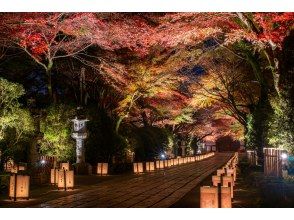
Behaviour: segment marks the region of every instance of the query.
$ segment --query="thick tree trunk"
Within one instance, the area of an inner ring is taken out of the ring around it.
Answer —
[[[271,111],[271,106],[269,102],[268,92],[263,89],[261,89],[261,93],[259,101],[255,109],[253,114],[254,120],[253,125],[253,129],[255,132],[254,142],[255,142],[258,158],[258,164],[263,165],[263,148],[267,146],[267,142],[266,140],[268,128],[268,120],[272,110]]]

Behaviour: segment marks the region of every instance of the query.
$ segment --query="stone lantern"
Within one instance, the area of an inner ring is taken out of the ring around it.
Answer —
[[[185,141],[181,141],[180,143],[182,144],[180,145],[182,149],[182,157],[185,157],[186,155],[186,145]]]
[[[91,167],[90,165],[86,163],[85,156],[85,151],[84,142],[87,137],[88,137],[88,133],[86,127],[86,121],[90,121],[84,117],[80,115],[75,117],[76,118],[72,120],[73,124],[73,129],[72,138],[76,140],[76,164],[74,164],[77,174],[91,174]],[[77,109],[80,110],[80,108]]]
[[[87,138],[88,134],[86,128],[86,122],[89,120],[85,119],[78,119],[77,117],[71,121],[73,121],[73,128],[72,139],[73,137],[76,141],[76,163],[85,163],[85,157],[84,140]]]

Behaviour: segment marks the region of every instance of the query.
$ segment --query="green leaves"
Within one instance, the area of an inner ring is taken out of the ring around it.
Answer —
[[[50,156],[55,156],[61,161],[73,160],[75,150],[74,146],[74,141],[71,137],[71,129],[72,125],[70,120],[74,118],[75,113],[74,109],[69,106],[63,105],[53,105],[48,109],[46,118],[41,121],[41,130],[44,134],[44,138],[41,141],[41,147],[40,149],[43,154]]]
[[[24,142],[27,141],[30,135],[34,131],[33,121],[30,114],[28,110],[21,108],[21,104],[17,101],[24,93],[23,87],[19,84],[10,82],[5,79],[0,78],[0,149],[5,157],[12,156],[19,149],[24,148]]]

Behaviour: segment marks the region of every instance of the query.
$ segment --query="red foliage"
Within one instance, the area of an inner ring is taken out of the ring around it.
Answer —
[[[282,42],[290,29],[293,28],[294,24],[294,13],[292,12],[287,12],[285,13],[254,13],[254,20],[258,25],[261,29],[261,31],[259,35],[258,33],[258,38],[263,41],[271,41],[280,46]]]

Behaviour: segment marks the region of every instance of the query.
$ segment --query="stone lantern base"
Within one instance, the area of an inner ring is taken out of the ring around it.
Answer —
[[[74,165],[73,163],[74,170],[76,175],[92,175],[92,166],[88,163],[75,163]]]

